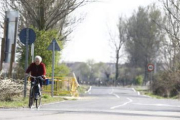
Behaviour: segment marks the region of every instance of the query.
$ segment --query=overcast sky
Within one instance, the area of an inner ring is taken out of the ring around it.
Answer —
[[[62,60],[68,62],[85,62],[89,59],[93,59],[97,62],[112,62],[114,61],[113,56],[114,54],[112,49],[109,44],[109,36],[107,31],[116,32],[116,29],[114,29],[117,24],[118,18],[120,16],[124,16],[128,17],[131,16],[134,10],[137,10],[138,6],[146,6],[158,0],[100,0],[103,2],[91,3],[81,8],[75,13],[76,17],[86,13],[86,16],[82,22],[76,26],[76,28],[71,36],[71,41],[67,42],[62,52]],[[125,62],[126,61],[126,57],[121,58],[121,62]]]

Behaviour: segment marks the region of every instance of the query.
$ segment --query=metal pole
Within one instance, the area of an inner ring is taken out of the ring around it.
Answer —
[[[52,58],[52,83],[51,86],[52,84],[51,89],[51,95],[53,98],[54,94],[54,68],[55,54],[55,42],[53,40],[53,49],[52,53],[53,51]]]
[[[32,43],[31,48],[31,50],[32,62],[34,62],[34,43]]]
[[[157,62],[155,58],[154,69],[154,74],[158,73],[157,72]]]
[[[26,56],[25,67],[25,71],[27,69],[28,65],[28,55],[29,51],[28,47],[29,37],[29,30],[27,27],[26,32]],[[26,98],[26,90],[27,86],[26,88],[27,84],[27,76],[25,76],[24,81],[24,98]]]
[[[153,71],[150,72],[150,78],[151,76],[150,81],[150,87],[152,85],[152,81]]]

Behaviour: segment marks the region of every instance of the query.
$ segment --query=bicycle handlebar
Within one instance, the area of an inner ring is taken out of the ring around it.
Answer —
[[[35,79],[38,78],[42,80],[46,80],[42,78],[44,77],[42,76],[34,76],[30,75],[28,76]]]

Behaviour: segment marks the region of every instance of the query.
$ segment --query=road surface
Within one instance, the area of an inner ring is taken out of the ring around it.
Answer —
[[[67,101],[63,101],[55,103],[43,105],[39,110],[35,109],[36,108],[30,109],[27,108],[23,109],[0,109],[0,120],[57,120],[112,120],[124,120],[122,119],[131,120],[180,120],[180,101],[176,100],[164,99],[156,99],[141,95],[132,88],[109,87],[91,87],[86,94],[81,97],[77,100]]]

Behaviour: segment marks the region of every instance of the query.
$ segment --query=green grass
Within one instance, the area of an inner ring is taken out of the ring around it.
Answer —
[[[142,93],[153,98],[160,99],[164,99],[166,98],[158,95],[156,95],[149,91],[145,91],[147,92]]]
[[[23,97],[14,97],[13,100],[9,101],[0,101],[0,108],[27,108],[28,106],[29,99],[28,96],[25,100]],[[55,102],[59,102],[65,100],[78,100],[75,98],[70,98],[70,95],[64,94],[62,95],[64,96],[60,96],[52,97],[48,94],[43,94],[41,101],[42,101],[42,104],[52,103]],[[89,89],[89,86],[87,86],[81,85],[83,86],[79,86],[78,89],[79,94],[82,94]],[[69,95],[69,99],[68,97]]]
[[[166,98],[158,95],[153,94],[152,91],[151,92],[148,88],[144,88],[141,86],[137,86],[136,88],[135,86],[135,90],[140,92],[140,94],[149,96],[153,98],[160,99],[164,99]]]
[[[27,108],[28,106],[28,98],[24,99],[21,97],[17,97],[12,100],[14,101],[0,101],[0,108]],[[55,102],[59,102],[63,100],[70,100],[66,98],[66,99],[62,97],[51,97],[50,95],[46,94],[44,96],[43,94],[41,101],[42,99],[42,104],[50,103]]]
[[[20,98],[12,101],[0,101],[0,108],[12,108],[23,107],[27,107],[28,105],[28,100],[26,97],[25,101],[21,96]]]
[[[14,97],[13,100],[9,101],[0,101],[0,108],[27,108],[28,106],[29,99],[28,96],[25,100],[23,97]],[[55,102],[59,102],[65,100],[78,100],[75,98],[70,98],[70,96],[69,95],[65,94],[62,95],[64,96],[60,96],[52,97],[48,94],[43,94],[41,101],[42,101],[42,104],[52,103]],[[89,86],[87,86],[81,85],[83,86],[79,86],[78,89],[79,94],[82,94],[89,89]],[[69,96],[69,98],[67,97]]]
[[[149,96],[153,98],[160,99],[178,99],[178,96],[171,97],[169,98],[158,95],[152,94],[154,93],[147,88],[144,88],[140,86],[136,86],[138,87],[135,87],[135,90],[140,92],[141,94]]]
[[[62,97],[59,96],[55,97],[50,97],[52,96],[45,94],[47,95],[43,95],[42,98],[42,104],[54,102],[60,102],[58,101],[69,100]]]
[[[89,88],[89,86],[83,85],[82,85],[78,87],[78,90],[79,94],[84,94]]]

